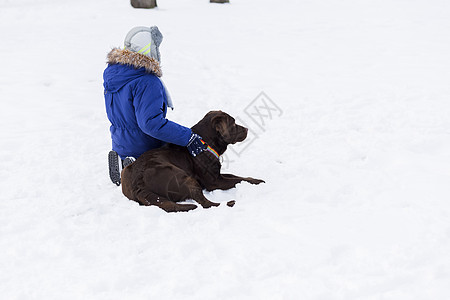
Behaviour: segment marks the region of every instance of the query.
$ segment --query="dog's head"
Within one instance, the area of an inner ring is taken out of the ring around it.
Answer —
[[[244,141],[247,136],[248,129],[235,123],[235,119],[226,113],[219,111],[211,111],[206,115],[210,115],[211,119],[210,123],[212,127],[221,138],[228,144],[233,144]]]
[[[206,140],[206,142],[217,147],[219,152],[224,152],[227,145],[244,141],[247,136],[248,129],[235,123],[235,119],[226,113],[221,111],[209,111],[200,122],[195,125],[192,129]]]

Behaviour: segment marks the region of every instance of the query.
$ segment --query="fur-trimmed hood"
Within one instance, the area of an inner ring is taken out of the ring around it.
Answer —
[[[125,49],[114,48],[108,53],[107,58],[107,64],[119,64],[131,66],[137,69],[141,68],[145,68],[148,73],[153,73],[158,77],[162,77],[162,71],[159,62],[153,58],[147,56],[142,54]]]

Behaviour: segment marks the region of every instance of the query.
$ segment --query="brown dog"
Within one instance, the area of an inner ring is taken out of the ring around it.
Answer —
[[[202,189],[210,191],[217,189],[228,190],[241,181],[246,181],[252,184],[258,184],[265,181],[248,177],[244,178],[230,174],[220,174],[221,164],[215,152],[219,155],[224,153],[228,145],[243,141],[247,136],[248,129],[236,124],[234,118],[221,111],[210,111],[202,120],[192,127],[192,131],[200,135],[209,147],[209,151],[205,151],[194,157],[190,155],[185,147],[169,144],[157,149],[150,150],[141,155],[137,160],[122,171],[122,190],[124,195],[131,200],[137,201],[140,205],[155,205],[168,212],[187,211],[197,208],[196,204],[181,204],[175,203],[189,199],[193,199],[205,208],[220,205],[208,200],[203,194]]]

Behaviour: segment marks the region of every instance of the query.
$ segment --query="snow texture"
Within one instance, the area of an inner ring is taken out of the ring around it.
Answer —
[[[446,0],[282,0],[231,0],[230,4],[220,5],[198,0],[160,0],[156,10],[134,10],[126,0],[71,1],[67,0],[0,0],[0,71],[0,158],[0,294],[2,299],[441,299],[450,299],[450,2]],[[210,200],[223,203],[217,208],[199,209],[186,213],[168,214],[156,207],[141,207],[125,198],[107,176],[107,154],[110,149],[109,126],[104,107],[102,81],[107,51],[122,44],[127,31],[134,26],[158,26],[165,37],[161,49],[164,78],[176,106],[167,117],[186,126],[192,126],[210,110],[220,109],[233,115],[252,130],[246,143],[227,150],[223,171],[267,180],[259,186],[243,183],[231,190],[205,193]],[[233,209],[224,204],[233,198],[237,202]]]

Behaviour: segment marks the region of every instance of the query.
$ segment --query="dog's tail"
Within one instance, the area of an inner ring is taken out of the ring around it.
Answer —
[[[125,196],[129,199],[132,200],[136,200],[136,198],[133,192],[131,176],[131,172],[130,168],[133,167],[130,165],[122,170],[121,175],[122,191]]]

